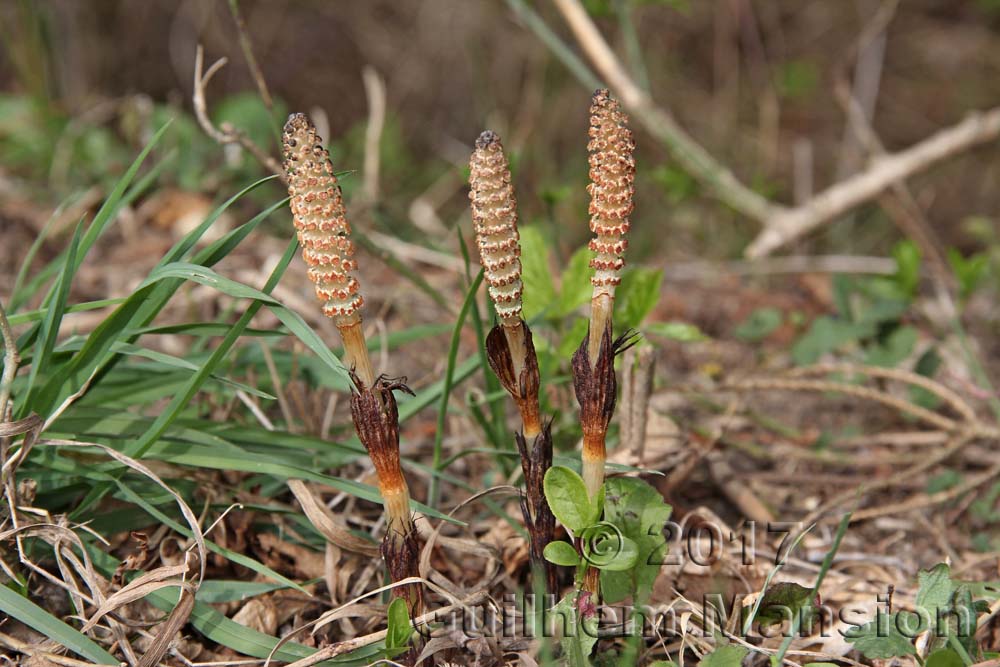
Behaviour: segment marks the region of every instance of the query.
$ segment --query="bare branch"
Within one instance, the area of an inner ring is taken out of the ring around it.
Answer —
[[[258,146],[244,133],[229,123],[222,123],[218,129],[212,123],[208,115],[205,97],[205,89],[212,78],[227,62],[227,58],[222,58],[211,65],[207,71],[203,73],[204,54],[202,46],[198,45],[196,56],[193,91],[193,104],[196,117],[200,126],[207,135],[221,145],[236,144],[248,151],[256,160],[268,170],[285,180],[284,172],[279,162]]]
[[[368,119],[365,136],[365,147],[363,167],[363,181],[362,192],[365,203],[373,206],[378,199],[379,183],[380,146],[386,113],[386,91],[385,82],[374,68],[367,65],[362,72],[362,76],[368,104]]]
[[[655,137],[663,142],[682,168],[708,187],[713,195],[742,214],[761,223],[764,228],[746,250],[746,257],[755,259],[765,256],[822,225],[877,197],[897,183],[942,161],[1000,136],[1000,107],[983,112],[975,112],[953,127],[942,130],[906,150],[874,159],[868,168],[825,189],[800,206],[790,207],[773,202],[752,191],[737,179],[729,169],[717,161],[682,129],[668,110],[656,105],[652,98],[635,83],[594,24],[579,0],[553,0],[569,26],[580,46],[628,111]],[[528,25],[538,33],[534,23]]]
[[[261,69],[253,52],[252,45],[246,25],[238,5],[238,0],[229,0],[229,8],[237,28],[241,48],[245,59],[253,77],[264,105],[270,112],[273,108],[273,101]]]
[[[745,251],[750,259],[761,257],[802,236],[827,221],[831,220],[876,197],[896,183],[927,169],[936,163],[979,145],[995,140],[1000,134],[1000,107],[984,112],[974,112],[956,125],[938,132],[908,149],[874,159],[869,168],[822,191],[801,207],[785,211],[766,220],[766,226]]]

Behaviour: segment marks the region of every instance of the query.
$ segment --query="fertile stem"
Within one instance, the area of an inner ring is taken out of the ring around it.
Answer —
[[[555,572],[542,556],[543,549],[553,538],[555,521],[544,496],[542,481],[552,461],[551,435],[541,419],[539,400],[540,380],[537,359],[530,328],[522,318],[522,284],[516,202],[509,168],[499,136],[490,130],[479,135],[470,163],[470,199],[477,244],[489,293],[500,321],[488,334],[486,344],[488,362],[501,383],[517,404],[521,416],[522,432],[514,435],[520,454],[527,495],[522,502],[522,510],[531,540],[531,557],[536,570],[545,570],[548,589],[554,592]]]
[[[341,335],[344,346],[344,363],[349,370],[354,386],[351,402],[352,416],[359,438],[366,448],[374,466],[387,518],[387,531],[381,549],[393,582],[417,575],[419,552],[410,507],[410,493],[400,465],[398,413],[394,390],[410,391],[403,382],[375,375],[364,336],[360,310],[363,304],[359,283],[353,274],[357,267],[342,195],[328,153],[323,147],[314,126],[304,114],[293,114],[288,119],[283,132],[284,164],[294,222],[308,272],[325,314],[333,320]],[[394,595],[407,599],[412,615],[422,611],[421,588],[409,585],[394,589]]]
[[[606,457],[606,439],[607,427],[614,410],[615,384],[613,357],[622,347],[624,340],[612,341],[615,288],[620,284],[625,252],[628,243],[625,237],[630,227],[629,217],[633,209],[635,166],[633,154],[634,144],[625,114],[606,89],[597,90],[592,99],[588,146],[591,184],[587,188],[591,198],[589,209],[591,231],[595,234],[588,247],[595,253],[589,264],[595,271],[591,279],[593,287],[589,333],[577,355],[585,352],[585,359],[574,357],[573,366],[577,396],[581,404],[581,419],[584,436],[582,458],[583,476],[590,494],[596,494],[603,483]]]

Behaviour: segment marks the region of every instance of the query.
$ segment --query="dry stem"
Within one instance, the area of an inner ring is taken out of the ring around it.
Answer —
[[[265,78],[254,54],[248,30],[238,5],[238,0],[229,0],[229,9],[236,25],[241,49],[256,85],[261,98],[268,111],[273,110],[273,101],[267,86]]]
[[[20,360],[14,336],[2,302],[0,302],[0,333],[4,346],[4,363],[2,375],[0,375],[0,423],[7,421],[7,410],[12,384],[17,371]]]
[[[212,78],[227,62],[227,58],[221,58],[211,65],[208,70],[203,73],[204,55],[202,45],[197,46],[193,90],[193,106],[198,123],[206,134],[221,145],[236,144],[248,151],[257,161],[283,180],[287,179],[280,164],[271,156],[254,143],[245,133],[228,123],[223,123],[218,129],[213,125],[208,115],[205,97],[205,89]]]

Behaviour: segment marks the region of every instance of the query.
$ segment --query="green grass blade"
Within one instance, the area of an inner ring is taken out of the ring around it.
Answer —
[[[400,397],[399,406],[399,422],[403,423],[439,399],[444,390],[444,378],[420,391],[412,398]],[[472,375],[479,367],[479,358],[476,356],[465,359],[462,363],[458,364],[453,374],[452,386],[456,385]]]
[[[286,588],[282,585],[264,582],[251,582],[235,580],[205,580],[199,587],[196,598],[201,602],[208,604],[219,604],[231,602],[245,601],[257,596]]]
[[[125,194],[136,175],[141,165],[171,124],[168,120],[153,136],[127,170],[123,176],[119,179],[99,210],[94,219],[80,243],[80,252],[76,260],[74,271],[78,269],[84,258],[104,231],[109,222],[116,218],[120,209],[125,203]]]
[[[169,426],[178,416],[231,349],[262,305],[263,301],[255,300],[247,308],[199,371],[194,374],[186,384],[183,390],[175,394],[168,406],[163,410],[150,427],[126,452],[132,458],[141,459],[148,450],[163,434]],[[297,248],[297,244],[294,240],[288,246],[283,256],[269,277],[262,293],[270,299],[269,292],[274,289],[293,257]],[[93,489],[80,505],[75,514],[79,517],[80,512],[104,495],[109,487],[106,483]],[[152,289],[151,284],[145,289]]]
[[[34,394],[38,392],[35,387],[35,382],[40,372],[48,372],[51,359],[68,299],[69,291],[75,271],[77,253],[80,242],[81,226],[78,224],[74,233],[60,277],[54,288],[54,301],[47,310],[37,337],[27,385],[25,392],[27,396],[19,412],[21,417],[26,416],[31,410]]]
[[[120,304],[126,301],[124,297],[85,302],[80,304],[69,305],[65,307],[65,314],[97,310],[110,306]],[[41,321],[49,311],[49,309],[36,309],[38,310],[26,311],[7,318],[12,326],[33,322]]]
[[[484,324],[477,301],[473,300],[471,310],[471,314],[477,341],[477,350],[479,354],[487,395],[496,393],[506,396],[497,377],[489,366],[485,342],[486,336]],[[478,421],[494,447],[502,450],[505,442],[510,443],[504,434],[506,421],[503,399],[487,401],[491,417],[489,421],[484,418]],[[471,285],[472,279],[470,272],[471,260],[466,242],[460,228],[457,228],[459,243],[465,265],[466,279]],[[501,459],[501,463],[506,466],[507,461]],[[509,473],[510,469],[505,466],[504,470]]]
[[[217,220],[228,209],[237,201],[266,183],[276,178],[276,176],[268,176],[255,182],[238,192],[212,211],[202,222],[178,241],[164,256],[158,263],[156,267],[178,261],[186,255]],[[214,256],[217,252],[220,259],[229,253],[245,236],[250,230],[243,230],[244,225],[232,230],[221,238],[211,244],[201,253],[207,257]],[[268,208],[268,212],[272,211],[283,204],[285,200]],[[197,262],[203,264],[214,264],[217,259],[212,262]],[[235,238],[235,243],[229,244]]]
[[[169,278],[177,278],[198,283],[211,287],[236,298],[256,299],[268,305],[276,305],[280,303],[266,293],[233,280],[224,277],[207,267],[184,262],[174,262],[156,268],[152,271],[140,286],[139,289]]]
[[[462,329],[471,306],[475,299],[484,276],[484,270],[480,271],[467,291],[453,331],[449,347],[446,372],[441,394],[433,451],[432,467],[435,472],[439,472],[442,459],[442,448],[448,405],[454,380],[454,375]],[[429,505],[437,507],[439,488],[438,475],[431,477],[429,496]]]
[[[256,452],[250,455],[245,451],[237,449],[228,451],[222,448],[199,447],[191,445],[160,441],[148,449],[147,458],[187,466],[267,475],[281,479],[301,479],[313,481],[371,502],[381,504],[382,498],[377,488],[372,486],[344,478],[322,474],[310,468],[290,463],[285,459]],[[429,506],[411,500],[411,506],[416,510],[433,518],[445,520],[458,525],[464,524]]]
[[[44,241],[48,236],[56,219],[60,217],[69,203],[64,203],[56,209],[46,222],[42,229],[33,241],[22,261],[11,292],[9,307],[12,312],[25,300],[20,298],[21,288],[37,253]]]
[[[80,656],[97,664],[117,665],[121,662],[92,640],[64,622],[56,618],[34,603],[18,594],[6,586],[0,585],[0,610],[11,617],[18,620],[42,635],[59,643]]]
[[[274,313],[290,332],[294,335],[314,353],[334,374],[338,378],[349,386],[350,380],[348,372],[339,359],[331,351],[315,331],[306,323],[302,317],[282,304],[268,306],[270,310]]]
[[[51,379],[32,408],[40,414],[47,415],[61,399],[80,389],[87,380],[115,358],[110,348],[116,341],[134,342],[136,335],[124,335],[126,331],[147,325],[162,309],[183,283],[183,279],[173,278],[151,285],[141,286],[88,336],[87,342],[68,364],[65,372]],[[220,259],[219,250],[228,247],[228,243],[242,239],[278,207],[276,203],[236,230],[221,239],[222,245],[213,245],[198,254],[196,261],[203,263]]]
[[[57,273],[65,260],[65,251],[48,264],[40,271],[18,292],[14,293],[11,302],[11,310],[18,308],[50,278]],[[171,152],[168,156],[155,165],[137,182],[126,192],[119,204],[119,208],[130,203],[147,189],[156,179],[176,153]],[[37,333],[37,327],[24,334],[32,340]],[[41,303],[46,306],[51,301],[52,295],[51,291]],[[117,214],[117,210],[113,212]]]
[[[837,552],[850,524],[852,513],[848,512],[843,515],[831,547],[826,554],[822,562],[814,585],[808,599],[814,600],[827,573],[831,567]],[[783,663],[784,657],[790,647],[792,642],[798,635],[799,626],[802,620],[802,614],[795,614],[790,627],[776,654],[770,656],[771,667],[780,667]]]
[[[182,334],[197,336],[224,336],[230,329],[229,324],[214,322],[192,322],[191,323],[155,326],[151,326],[130,330],[129,333],[133,335],[159,335]],[[244,330],[243,336],[266,337],[280,337],[287,334],[280,330],[248,328]]]

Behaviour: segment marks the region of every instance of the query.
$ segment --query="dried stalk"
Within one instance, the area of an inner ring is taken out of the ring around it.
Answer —
[[[5,349],[3,371],[0,377],[0,424],[7,420],[7,408],[13,381],[17,371],[20,360],[15,338],[2,303],[0,303],[0,335]]]
[[[516,203],[509,167],[499,136],[490,130],[479,135],[470,163],[470,198],[477,243],[489,293],[500,321],[489,333],[486,340],[487,356],[492,369],[517,405],[522,419],[522,431],[515,434],[526,485],[526,498],[522,498],[522,510],[530,537],[531,558],[535,567],[545,571],[549,591],[555,591],[555,570],[542,556],[543,549],[553,538],[555,521],[544,495],[543,484],[544,475],[552,463],[552,446],[549,425],[541,422],[539,400],[540,379],[536,354],[530,329],[522,317],[522,286]]]
[[[287,178],[281,167],[273,157],[254,143],[246,134],[229,123],[222,123],[217,129],[212,123],[208,115],[205,93],[208,84],[215,74],[228,62],[226,58],[221,58],[210,66],[207,71],[203,71],[204,59],[203,47],[199,44],[196,53],[192,100],[196,118],[200,126],[205,133],[220,145],[237,144],[247,151],[263,166],[283,179]]]
[[[293,114],[288,119],[283,132],[284,164],[294,222],[308,272],[324,314],[332,319],[340,332],[344,344],[345,358],[354,386],[351,402],[352,415],[356,430],[374,465],[387,517],[387,529],[381,551],[393,581],[418,576],[418,548],[415,529],[410,511],[410,493],[400,465],[398,411],[393,391],[410,391],[403,382],[382,376],[375,376],[364,335],[360,310],[363,304],[359,281],[354,275],[357,267],[342,195],[328,153],[323,147],[313,124],[302,114]],[[393,594],[406,599],[414,615],[422,610],[422,592],[418,585],[408,585],[393,589]]]

